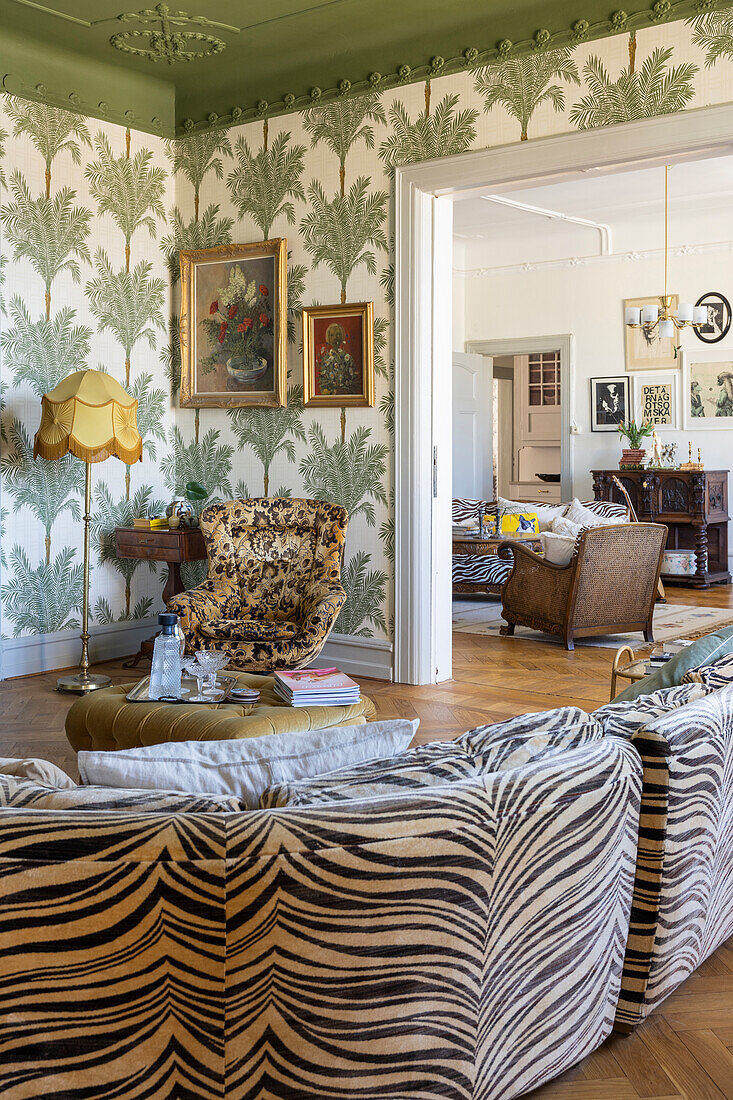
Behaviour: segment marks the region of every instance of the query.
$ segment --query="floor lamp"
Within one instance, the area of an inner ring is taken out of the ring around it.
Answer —
[[[127,394],[121,385],[111,376],[97,370],[82,370],[70,375],[51,391],[43,396],[41,422],[34,440],[34,459],[39,456],[48,461],[58,461],[69,452],[86,463],[85,485],[82,650],[79,674],[59,677],[56,690],[82,694],[110,685],[110,677],[89,673],[89,554],[91,498],[91,465],[114,455],[129,466],[142,458],[142,441],[137,428],[136,418],[138,402]]]

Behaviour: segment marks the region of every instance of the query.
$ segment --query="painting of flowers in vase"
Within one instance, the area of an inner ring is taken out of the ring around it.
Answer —
[[[372,406],[374,401],[373,320],[373,302],[350,305],[307,307],[303,309],[304,405],[341,406]]]
[[[187,407],[283,406],[286,400],[286,263],[287,247],[284,238],[259,243],[180,252],[182,292],[181,321],[181,352],[182,356],[181,405]]]

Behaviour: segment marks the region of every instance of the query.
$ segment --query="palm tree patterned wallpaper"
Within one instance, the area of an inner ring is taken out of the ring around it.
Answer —
[[[153,566],[115,556],[113,530],[139,514],[162,506],[194,479],[204,485],[213,500],[238,495],[309,495],[341,503],[351,515],[343,580],[349,598],[335,629],[356,636],[389,638],[392,633],[394,365],[391,321],[394,291],[392,181],[396,165],[581,128],[596,127],[733,100],[733,13],[710,12],[690,20],[560,50],[538,50],[531,56],[441,79],[441,58],[434,58],[432,81],[383,93],[319,104],[300,114],[166,141],[7,96],[0,104],[0,276],[2,283],[0,354],[1,445],[0,486],[2,629],[4,637],[78,629],[81,601],[82,464],[72,457],[53,464],[31,458],[41,395],[73,369],[96,367],[112,372],[138,399],[145,460],[131,469],[111,459],[94,470],[92,609],[97,624],[144,619],[160,608],[161,579]],[[186,410],[176,404],[180,379],[178,250],[287,236],[289,280],[289,402],[284,409]],[[300,313],[303,304],[374,300],[377,404],[374,409],[303,409]]]

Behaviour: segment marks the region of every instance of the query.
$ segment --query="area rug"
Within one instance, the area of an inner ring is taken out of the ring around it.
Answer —
[[[731,609],[669,604],[656,604],[654,616],[654,637],[656,642],[668,642],[699,637],[728,625],[733,625],[733,615]],[[501,602],[494,603],[465,600],[453,600],[453,629],[458,632],[499,637],[501,625],[506,625],[501,615]],[[637,649],[643,642],[643,635],[638,632],[630,634],[617,634],[575,639],[575,645],[616,649],[625,643]],[[513,637],[518,638],[563,644],[561,639],[523,626],[517,626]]]

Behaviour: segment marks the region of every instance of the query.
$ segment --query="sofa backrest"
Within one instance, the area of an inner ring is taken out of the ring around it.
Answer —
[[[598,1045],[606,1035],[617,995],[631,897],[640,785],[638,758],[627,743],[606,739],[546,762],[429,791],[340,806],[200,815],[0,810],[0,858],[3,866],[0,933],[0,1016],[13,1021],[0,1066],[0,1094],[22,1095],[24,1067],[32,1067],[32,1095],[128,1095],[144,1086],[150,1095],[178,1096],[183,1080],[189,1093],[215,1100],[272,1093],[273,1073],[301,1096],[323,1097],[343,1081],[343,1095],[413,1096],[428,1084],[432,1096],[470,1095],[478,1081],[485,1096],[520,1095]],[[563,1021],[549,1045],[539,1037],[548,1019]]]
[[[235,579],[240,587],[242,615],[267,618],[278,621],[295,617],[304,594],[312,584],[338,581],[348,520],[345,508],[322,501],[290,498],[257,498],[236,500],[210,505],[202,512],[200,522],[207,548],[210,579]]]
[[[453,498],[452,505],[452,515],[453,523],[459,523],[469,520],[477,520],[480,506],[486,514],[497,513],[497,501],[484,501],[473,498]],[[591,500],[579,502],[585,507],[602,517],[612,519],[628,519],[628,511],[626,506],[611,502]],[[526,502],[527,510],[531,510],[534,504],[546,504],[546,502]]]

